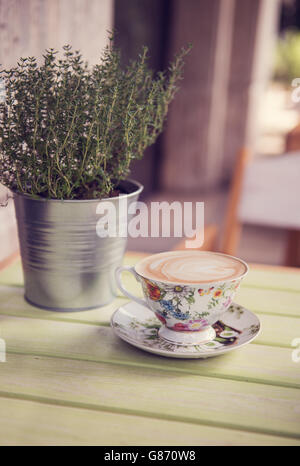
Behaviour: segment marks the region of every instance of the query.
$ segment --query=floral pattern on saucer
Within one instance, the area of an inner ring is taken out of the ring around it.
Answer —
[[[214,340],[199,345],[187,346],[172,344],[158,336],[158,331],[161,326],[161,322],[153,314],[149,309],[134,302],[130,302],[119,308],[113,315],[111,321],[111,325],[116,334],[125,341],[144,350],[164,356],[183,358],[205,358],[221,354],[248,343],[256,337],[260,330],[260,324],[259,320],[251,311],[234,304],[223,314],[222,318],[213,325],[216,332],[216,336]]]

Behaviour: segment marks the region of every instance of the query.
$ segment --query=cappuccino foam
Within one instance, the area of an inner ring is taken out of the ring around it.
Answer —
[[[164,282],[177,283],[187,283],[191,284],[198,283],[207,283],[216,281],[229,280],[239,277],[245,273],[247,269],[243,262],[230,256],[211,252],[199,251],[170,251],[170,252],[155,254],[144,259],[135,267],[137,272],[144,277],[150,279]]]

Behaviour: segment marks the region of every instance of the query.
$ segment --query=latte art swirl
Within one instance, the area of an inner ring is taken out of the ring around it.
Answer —
[[[193,251],[171,251],[171,252],[156,254],[148,257],[140,262],[136,267],[136,272],[147,278],[164,282],[179,283],[207,283],[217,281],[228,280],[240,277],[246,272],[246,267],[243,262],[230,256],[211,252]]]

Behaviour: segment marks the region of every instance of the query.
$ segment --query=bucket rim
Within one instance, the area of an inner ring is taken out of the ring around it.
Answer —
[[[127,198],[133,197],[140,194],[143,191],[144,187],[141,183],[133,179],[128,178],[120,181],[120,183],[125,182],[130,182],[138,188],[132,192],[127,194],[125,193],[118,196],[109,197],[93,199],[48,199],[40,197],[35,198],[28,194],[12,191],[13,197],[19,197],[24,198],[31,201],[43,202],[64,203],[94,203],[92,202],[98,203],[102,201],[111,201],[126,197]]]

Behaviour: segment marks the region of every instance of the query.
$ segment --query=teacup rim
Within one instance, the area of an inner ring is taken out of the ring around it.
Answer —
[[[175,253],[179,251],[164,251],[159,253],[151,254],[142,259],[134,265],[134,269],[136,274],[143,279],[158,283],[169,285],[177,285],[195,287],[203,286],[203,287],[215,284],[222,283],[228,283],[243,279],[247,275],[249,271],[249,266],[244,260],[239,258],[235,256],[224,253],[212,251],[198,251],[196,252],[203,253],[210,253],[214,254],[228,257],[236,260],[243,264],[245,268],[245,272],[238,276],[228,279],[214,280],[202,282],[186,282],[163,280],[159,280],[152,278],[146,276],[137,271],[136,268],[139,265],[148,258],[148,257],[166,253],[174,252]]]

